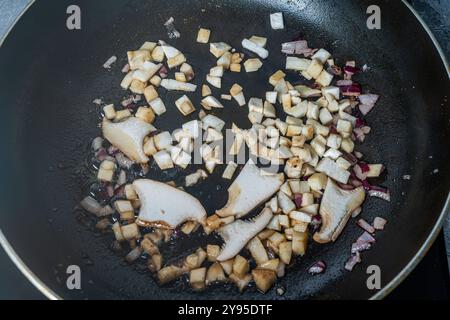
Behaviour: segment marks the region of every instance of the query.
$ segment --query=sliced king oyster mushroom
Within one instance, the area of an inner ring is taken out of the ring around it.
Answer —
[[[153,126],[138,118],[134,117],[130,117],[123,121],[115,123],[110,121],[105,118],[103,119],[102,128],[103,135],[111,144],[117,148],[129,158],[139,163],[147,163],[150,159],[144,154],[143,146],[144,138],[153,130]]]
[[[217,233],[221,236],[224,241],[221,252],[217,258],[218,261],[225,261],[234,257],[246,246],[249,241],[253,238],[267,226],[273,217],[273,212],[268,208],[264,208],[259,215],[248,221],[240,220],[235,221],[218,229]]]
[[[314,234],[314,241],[321,243],[327,243],[336,240],[342,231],[351,216],[352,212],[361,206],[365,199],[365,192],[363,187],[360,187],[353,190],[344,190],[340,188],[329,178],[322,200],[320,208],[320,213],[322,220],[322,225],[320,230]]]
[[[132,182],[141,203],[139,215],[136,223],[141,226],[158,226],[173,229],[182,223],[188,221],[196,221],[204,226],[207,215],[205,210],[201,203],[196,198],[185,192],[161,182],[147,179],[139,179]]]
[[[228,201],[224,208],[223,208],[215,212],[221,217],[234,216],[238,218],[242,217],[271,197],[272,195],[276,193],[284,182],[284,173],[271,175],[262,173],[255,163],[250,159],[241,171],[239,175],[228,189]]]

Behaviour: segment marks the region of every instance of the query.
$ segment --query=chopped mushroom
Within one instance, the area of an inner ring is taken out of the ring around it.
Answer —
[[[212,94],[211,90],[208,85],[203,85],[202,88],[202,97],[204,97],[208,96]]]
[[[219,42],[217,43],[210,43],[210,52],[217,58],[219,58],[223,56],[224,54],[230,50],[231,50],[231,46],[223,42]]]
[[[230,161],[227,166],[222,176],[225,179],[231,180],[237,168],[237,164],[235,162],[231,161]]]
[[[240,277],[242,277],[246,275],[249,272],[250,268],[248,260],[239,255],[238,255],[234,258],[233,265],[233,273]]]
[[[170,91],[176,90],[179,91],[193,92],[195,91],[197,86],[193,84],[189,83],[181,82],[176,80],[170,79],[163,79],[160,85],[164,88]]]
[[[274,284],[277,278],[276,272],[272,270],[271,270],[259,268],[252,270],[252,275],[257,287],[262,293],[266,293]]]
[[[200,43],[208,43],[209,41],[210,36],[211,32],[209,29],[200,28],[198,32],[197,38],[197,42]]]
[[[247,73],[255,72],[259,70],[262,67],[263,63],[257,58],[253,58],[255,59],[248,59],[244,64],[245,69]]]
[[[261,241],[258,237],[254,237],[247,245],[247,248],[250,252],[256,263],[259,265],[269,260],[267,252],[263,245]]]
[[[266,49],[259,45],[254,42],[247,39],[244,39],[242,42],[242,46],[246,49],[255,53],[263,59],[264,59],[268,58],[269,54],[269,53]]]
[[[270,15],[270,21],[272,29],[277,30],[284,29],[284,25],[283,14],[280,12],[276,13],[274,13]]]
[[[191,269],[189,281],[192,288],[197,291],[202,290],[205,288],[206,273],[206,268],[200,268],[192,270]]]
[[[161,285],[166,284],[173,281],[182,276],[184,272],[182,268],[176,266],[170,265],[172,266],[165,267],[158,271],[157,276],[158,279]]]
[[[211,110],[213,108],[220,108],[220,109],[224,108],[223,104],[213,96],[207,96],[201,101],[201,105],[207,110]]]
[[[238,288],[240,292],[243,292],[248,285],[252,279],[252,276],[249,274],[245,275],[244,277],[240,277],[234,274],[230,274],[229,278]]]
[[[216,262],[215,261],[209,268],[206,275],[206,283],[207,285],[211,284],[215,282],[222,282],[226,281],[226,277],[223,269],[220,263]]]
[[[185,95],[175,101],[175,103],[179,111],[185,116],[186,116],[192,113],[196,110],[191,100]]]

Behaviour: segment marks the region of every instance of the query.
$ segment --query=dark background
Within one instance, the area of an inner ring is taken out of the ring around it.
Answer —
[[[442,233],[423,260],[413,272],[387,299],[393,300],[410,299],[450,299],[449,267],[448,263],[449,255],[446,250],[446,238],[447,240],[447,248],[450,248],[450,238],[449,217],[445,229],[446,236]],[[447,57],[450,58],[450,0],[410,0],[410,2],[426,22],[440,43]],[[45,299],[42,295],[34,288],[16,268],[3,251],[0,248],[0,299]],[[0,0],[0,36],[7,27],[29,0]]]

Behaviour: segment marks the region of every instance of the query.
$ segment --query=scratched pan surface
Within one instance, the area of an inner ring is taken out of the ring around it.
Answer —
[[[100,236],[93,233],[72,209],[83,196],[83,187],[90,172],[83,166],[89,141],[98,134],[98,108],[91,103],[94,98],[103,97],[105,101],[118,103],[125,94],[119,88],[126,51],[139,46],[146,40],[168,39],[163,22],[172,15],[183,37],[170,42],[186,54],[197,73],[197,81],[203,78],[215,59],[208,53],[208,46],[194,43],[199,25],[212,29],[212,41],[226,41],[238,49],[242,38],[255,34],[267,36],[271,56],[257,74],[226,74],[223,89],[238,81],[243,86],[247,97],[261,97],[268,88],[267,76],[283,67],[284,59],[280,52],[280,42],[291,40],[301,32],[313,47],[330,49],[340,64],[351,58],[372,68],[358,77],[364,88],[382,95],[381,102],[367,118],[373,130],[364,145],[357,147],[371,163],[384,163],[388,169],[383,184],[392,190],[392,202],[369,199],[364,206],[363,217],[370,221],[375,215],[389,219],[387,229],[379,234],[377,243],[371,251],[363,254],[363,261],[352,274],[342,270],[351,244],[361,232],[351,221],[335,244],[310,246],[307,256],[298,260],[279,283],[287,289],[282,299],[334,299],[339,298],[368,299],[376,293],[366,289],[366,267],[373,264],[381,266],[383,287],[401,272],[422,246],[438,221],[447,196],[450,184],[448,122],[449,110],[446,95],[450,91],[445,69],[429,37],[406,7],[398,1],[376,1],[382,9],[382,30],[371,31],[366,28],[366,8],[375,1],[174,1],[79,1],[82,12],[82,30],[69,32],[65,27],[66,7],[74,1],[37,1],[17,24],[0,50],[1,165],[0,226],[15,251],[46,286],[62,298],[166,299],[279,299],[274,290],[263,296],[252,287],[240,296],[234,288],[215,287],[201,293],[194,293],[177,285],[159,289],[149,274],[138,273],[109,251],[111,236]],[[210,214],[225,203],[228,184],[219,177],[223,169],[219,168],[209,180],[189,191],[199,198]],[[172,104],[179,93],[163,94],[169,108],[167,113],[157,119],[156,127],[173,130],[189,119],[183,118]],[[245,110],[225,101],[225,109],[216,113],[230,125],[232,121],[243,127],[249,126]],[[82,268],[82,291],[65,290],[65,268],[74,263]],[[284,11],[287,30],[272,32],[269,22],[269,12]],[[317,259],[327,261],[328,269],[325,274],[311,277],[304,270]],[[160,175],[152,166],[151,177],[167,182],[186,173],[175,170]],[[120,59],[110,72],[100,67],[114,53]],[[402,181],[403,174],[411,174],[411,181]],[[289,76],[292,82],[301,83],[301,78]],[[431,174],[434,169],[439,169],[439,174]],[[198,101],[197,93],[192,96]]]

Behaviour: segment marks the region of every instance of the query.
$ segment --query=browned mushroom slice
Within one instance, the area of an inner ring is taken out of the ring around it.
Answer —
[[[222,217],[233,216],[239,218],[244,216],[259,205],[268,199],[279,190],[284,181],[284,174],[276,174],[272,175],[263,173],[252,160],[249,160],[238,176],[228,190],[229,198],[225,207],[215,213]]]
[[[327,243],[336,240],[348,221],[353,211],[361,206],[365,199],[365,192],[363,187],[360,187],[353,190],[344,190],[340,188],[330,179],[328,179],[327,187],[326,187],[321,204],[320,213],[322,220],[322,225],[320,231],[314,234],[314,241],[321,243]]]
[[[224,241],[220,255],[216,259],[221,262],[225,261],[234,257],[246,246],[249,241],[265,228],[273,217],[273,213],[269,208],[265,208],[258,216],[249,221],[237,220],[232,223],[220,228],[218,233]]]
[[[182,223],[188,221],[195,221],[203,225],[205,224],[206,216],[206,211],[197,199],[185,192],[161,182],[145,179],[141,179],[133,181],[133,186],[138,196],[141,203],[140,211],[137,223],[142,226],[158,226],[173,229]]]
[[[132,160],[142,163],[147,163],[149,159],[144,152],[143,147],[145,137],[153,130],[153,126],[138,118],[134,117],[130,117],[123,121],[115,123],[111,122],[105,118],[103,120],[102,127],[103,135],[110,143],[116,147]]]

